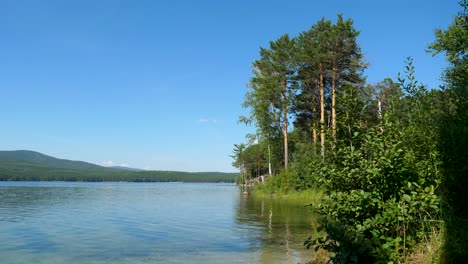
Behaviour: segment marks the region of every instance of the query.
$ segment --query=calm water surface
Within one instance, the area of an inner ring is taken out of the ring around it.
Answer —
[[[313,233],[316,222],[314,216],[301,204],[287,203],[269,199],[256,199],[244,194],[237,186],[229,184],[151,183],[82,183],[42,182],[0,182],[0,263],[206,263],[305,263],[311,256],[311,252],[304,249],[303,241]]]

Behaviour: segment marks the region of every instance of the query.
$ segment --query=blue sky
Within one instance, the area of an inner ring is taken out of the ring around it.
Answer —
[[[434,40],[434,28],[446,28],[459,10],[457,1],[438,0],[388,1],[363,0],[301,1],[215,1],[167,0],[163,1],[143,0],[100,0],[48,1],[0,0],[0,92],[1,108],[0,150],[27,149],[66,159],[82,160],[98,164],[111,164],[158,170],[205,171],[235,171],[230,156],[233,144],[245,141],[244,135],[254,130],[237,123],[238,116],[247,112],[241,106],[251,72],[251,64],[258,56],[259,48],[283,34],[297,35],[323,17],[334,20],[339,12],[354,19],[356,28],[361,31],[359,42],[369,65],[366,75],[368,83],[374,83],[403,71],[405,57],[413,56],[418,80],[434,88],[440,85],[440,73],[446,65],[442,57],[433,57],[425,52],[427,45]]]

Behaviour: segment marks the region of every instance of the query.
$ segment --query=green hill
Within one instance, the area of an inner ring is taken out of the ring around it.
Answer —
[[[195,173],[191,172],[167,171],[144,171],[122,168],[109,168],[81,161],[75,161],[60,159],[31,151],[22,150],[18,151],[0,151],[0,181],[105,181],[120,181],[143,182],[168,182],[172,181],[191,182],[233,182],[238,173],[204,172],[199,172]]]
[[[36,163],[53,167],[84,170],[107,169],[107,168],[98,165],[85,162],[81,161],[75,161],[57,158],[45,155],[41,153],[33,151],[23,150],[16,150],[14,151],[0,151],[0,160],[6,160],[14,162],[19,161],[27,162]]]

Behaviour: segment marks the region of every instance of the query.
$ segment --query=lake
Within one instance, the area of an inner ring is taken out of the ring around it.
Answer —
[[[7,263],[203,263],[305,263],[313,254],[303,246],[304,240],[313,233],[317,224],[314,215],[302,204],[269,199],[255,199],[250,195],[245,195],[240,188],[232,184],[154,183],[82,183],[60,182],[0,182],[0,263]]]

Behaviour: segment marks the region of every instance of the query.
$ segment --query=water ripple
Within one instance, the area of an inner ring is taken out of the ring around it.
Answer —
[[[302,233],[307,238],[311,220],[303,209],[270,201],[254,200],[250,197],[243,196],[236,186],[223,184],[181,184],[147,183],[143,184],[127,183],[0,183],[0,263],[70,263],[74,264],[91,263],[97,264],[112,263],[257,263],[286,262],[286,252],[296,252],[293,256],[302,256],[307,254],[302,245]]]

